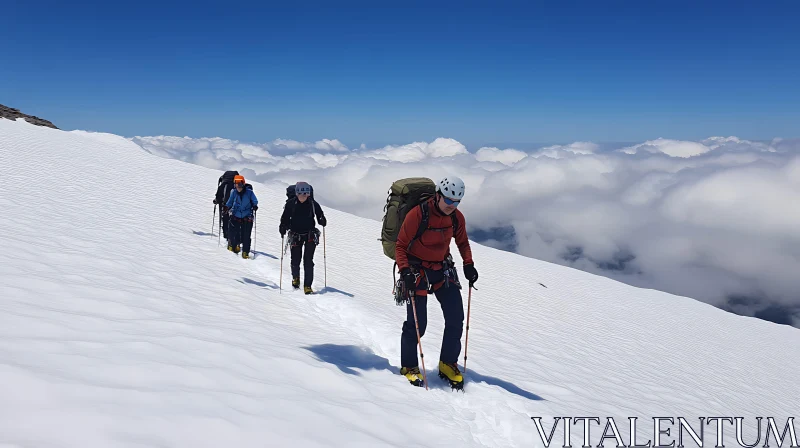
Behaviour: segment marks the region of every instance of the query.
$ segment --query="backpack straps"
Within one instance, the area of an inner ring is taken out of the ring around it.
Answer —
[[[426,201],[420,204],[422,216],[419,227],[415,236],[412,241],[419,239],[426,230],[427,230],[429,222],[429,210],[428,205]]]
[[[422,218],[418,229],[415,236],[411,241],[408,246],[408,250],[410,250],[414,242],[420,238],[424,232],[428,230],[429,220],[430,214],[427,200],[418,205],[421,209]],[[453,235],[454,239],[458,228],[458,222],[455,211],[449,216],[451,216],[453,228]]]
[[[237,207],[240,203],[240,199],[241,199],[239,194],[238,191],[234,191],[230,194],[234,195],[234,202],[232,208],[232,209],[236,209]]]
[[[407,250],[410,251],[411,247],[412,247],[414,242],[419,239],[428,228],[429,218],[429,209],[426,200],[419,205],[421,212],[422,217],[417,231],[415,236],[409,243]]]

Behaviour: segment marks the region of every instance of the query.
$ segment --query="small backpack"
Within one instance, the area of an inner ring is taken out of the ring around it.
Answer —
[[[407,178],[398,180],[393,183],[389,191],[385,207],[380,241],[382,242],[384,254],[392,260],[396,260],[396,243],[400,229],[408,212],[417,206],[421,206],[422,220],[418,230],[412,242],[420,238],[423,233],[428,230],[429,212],[427,205],[427,200],[436,195],[436,185],[430,178],[419,178]],[[457,228],[457,221],[455,213],[451,215],[453,221],[454,233]]]

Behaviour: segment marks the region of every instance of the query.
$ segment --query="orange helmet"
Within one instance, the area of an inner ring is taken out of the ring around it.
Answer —
[[[241,175],[236,175],[233,180],[234,184],[242,183],[243,185],[245,182],[245,178]]]

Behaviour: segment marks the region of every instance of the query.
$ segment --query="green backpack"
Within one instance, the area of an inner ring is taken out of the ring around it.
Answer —
[[[407,214],[411,209],[435,195],[436,191],[436,185],[430,178],[406,178],[395,181],[391,187],[384,210],[382,230],[380,241],[382,242],[384,255],[395,261],[395,248],[400,229]],[[424,222],[420,227],[417,237],[426,229],[428,223]]]

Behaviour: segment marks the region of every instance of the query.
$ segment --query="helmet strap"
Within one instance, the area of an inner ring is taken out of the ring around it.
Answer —
[[[440,197],[440,193],[438,191],[435,197],[434,204],[437,213],[443,216],[447,216],[447,215],[444,211],[443,212],[439,206]]]

